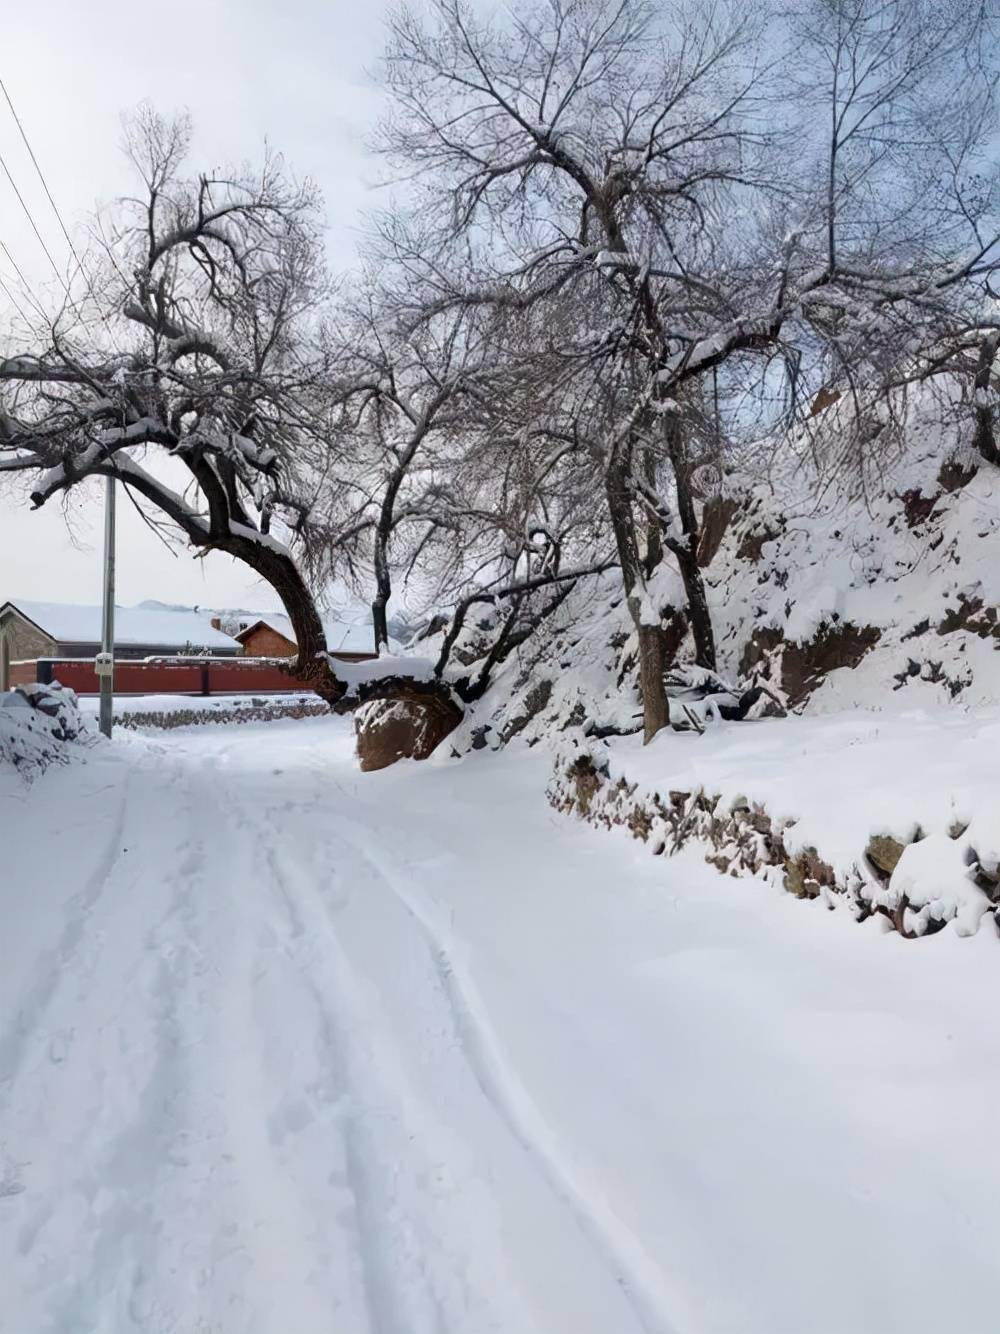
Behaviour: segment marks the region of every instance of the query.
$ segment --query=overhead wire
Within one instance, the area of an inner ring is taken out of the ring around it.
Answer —
[[[41,233],[32,213],[25,201],[2,153],[0,153],[0,164],[35,234],[52,268],[63,287],[68,297],[72,299],[68,283],[55,261],[44,238]]]
[[[50,320],[48,315],[6,243],[0,240],[0,247],[15,271],[32,304],[46,323]]]
[[[90,275],[78,251],[24,126],[5,83],[0,76],[0,89],[44,191],[77,267],[96,306],[100,304]],[[73,297],[68,283],[56,264],[35,220],[1,154],[0,163],[53,269],[66,292],[67,297],[72,303]],[[118,355],[124,355],[112,328],[108,327],[112,343]],[[33,303],[41,309],[40,304],[32,292]],[[18,269],[23,284],[31,289]],[[7,255],[18,268],[8,250]]]
[[[0,88],[42,185],[43,189],[55,215],[72,254],[81,272],[86,276],[83,264],[35,154],[23,125],[4,82],[0,76]]]
[[[27,151],[79,271],[95,304],[99,304],[90,276],[77,250],[20,118],[5,84],[0,77],[0,88]],[[59,269],[23,196],[2,154],[0,154],[0,164],[49,262],[66,293],[68,300],[72,303],[73,297],[67,280]],[[0,246],[13,266],[33,303],[45,321],[49,322],[48,316],[6,244],[0,240]],[[33,328],[23,310],[1,278],[0,285],[29,327]],[[143,517],[149,522],[131,492],[125,488],[130,500]],[[121,350],[114,332],[110,330],[112,343],[120,356]]]
[[[0,277],[0,288],[29,329],[32,329],[32,323],[26,314],[19,302],[2,277]]]

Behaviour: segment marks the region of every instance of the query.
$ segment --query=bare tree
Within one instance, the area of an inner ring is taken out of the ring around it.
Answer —
[[[484,532],[494,526],[493,516],[477,511],[466,487],[467,459],[490,416],[490,368],[484,362],[481,340],[454,315],[445,315],[412,332],[400,329],[383,294],[370,284],[336,323],[342,350],[333,357],[343,368],[335,391],[337,404],[328,441],[332,472],[312,513],[311,562],[320,578],[343,574],[359,588],[374,586],[372,609],[376,649],[381,652],[388,644],[388,610],[395,572],[408,578],[419,563],[434,570],[427,595],[446,600],[450,579],[464,583],[470,562],[484,549]]]
[[[425,242],[407,255],[414,319],[448,310],[546,311],[544,322],[566,330],[557,376],[612,387],[616,409],[596,442],[628,600],[639,638],[647,740],[663,724],[662,635],[645,592],[660,548],[674,556],[685,584],[698,659],[714,666],[715,650],[705,585],[697,560],[699,537],[692,447],[685,426],[707,376],[722,377],[723,391],[742,401],[770,387],[777,362],[793,390],[813,375],[829,379],[846,373],[866,390],[901,372],[900,331],[911,364],[983,317],[983,283],[997,261],[995,218],[968,173],[992,125],[993,89],[983,7],[961,0],[941,9],[923,0],[807,0],[794,11],[767,3],[742,7],[695,3],[666,10],[639,0],[547,0],[481,19],[461,0],[437,0],[429,24],[405,9],[394,21],[385,74],[397,108],[384,130],[383,145],[416,185]],[[944,94],[944,125],[931,123],[929,93]]]
[[[123,201],[106,225],[100,277],[59,313],[46,347],[0,362],[4,394],[0,426],[0,469],[33,473],[32,502],[36,507],[91,476],[115,476],[203,551],[220,550],[243,561],[275,588],[292,621],[298,645],[298,675],[328,693],[338,694],[335,681],[325,687],[324,634],[314,601],[288,545],[273,531],[280,525],[291,538],[308,523],[306,485],[321,423],[317,395],[324,369],[309,337],[310,320],[329,289],[321,261],[317,199],[311,187],[293,182],[278,157],[268,157],[260,169],[192,177],[182,174],[190,127],[142,108],[129,127],[128,150],[143,184],[142,196]],[[177,460],[189,479],[183,495],[166,484],[150,458],[159,454]]]

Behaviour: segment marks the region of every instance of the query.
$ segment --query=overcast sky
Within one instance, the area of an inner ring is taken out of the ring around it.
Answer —
[[[315,178],[326,196],[329,256],[334,269],[353,263],[361,212],[375,200],[371,190],[378,169],[365,155],[364,140],[382,104],[370,74],[382,47],[385,0],[172,0],[168,5],[147,5],[131,0],[50,0],[44,5],[4,5],[0,71],[70,230],[100,203],[128,190],[128,167],[120,151],[121,113],[146,98],[164,112],[188,109],[195,122],[194,167],[259,156],[265,138],[284,153],[297,173]],[[96,487],[70,499],[75,541],[68,531],[57,497],[37,513],[0,492],[0,602],[10,597],[95,602],[100,598],[101,520],[100,491]],[[118,601],[126,605],[151,597],[170,602],[271,607],[274,596],[241,566],[217,553],[196,561],[183,550],[174,559],[126,503],[119,503]],[[64,262],[68,251],[5,104],[0,99],[0,149],[58,261]],[[5,177],[0,172],[0,235],[33,283],[41,285],[52,273]],[[0,253],[0,275],[10,280],[10,266]],[[7,321],[0,292],[0,333]]]

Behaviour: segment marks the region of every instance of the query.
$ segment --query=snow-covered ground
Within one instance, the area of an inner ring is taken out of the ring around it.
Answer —
[[[124,739],[0,795],[4,857],[0,893],[0,1328],[8,1334],[660,1334],[993,1334],[1000,1230],[1000,1165],[992,1147],[1000,1095],[1000,970],[991,933],[914,943],[866,929],[759,881],[724,879],[692,854],[664,863],[628,841],[555,816],[542,798],[549,764],[541,749],[358,774],[347,723],[318,719]]]

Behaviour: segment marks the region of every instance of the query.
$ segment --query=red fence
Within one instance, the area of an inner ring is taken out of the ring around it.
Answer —
[[[182,695],[247,694],[287,692],[305,688],[273,660],[251,659],[193,658],[189,659],[170,659],[122,660],[116,663],[114,685],[116,695],[178,694]],[[101,688],[91,660],[43,658],[36,660],[18,662],[11,665],[11,685],[56,681],[82,695],[96,695]]]

